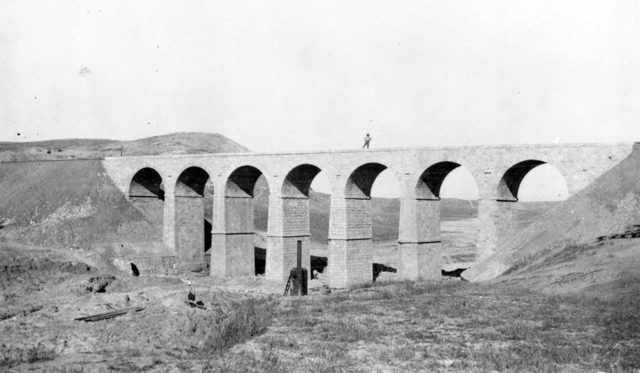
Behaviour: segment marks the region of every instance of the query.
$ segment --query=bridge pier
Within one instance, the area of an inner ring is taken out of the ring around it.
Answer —
[[[199,196],[176,196],[174,205],[175,215],[175,243],[176,265],[178,270],[200,271],[207,268],[204,255],[204,224],[203,220],[204,212],[204,197]]]
[[[400,278],[415,280],[436,280],[441,278],[441,258],[440,199],[414,198],[403,198],[401,203],[398,250],[398,274]]]
[[[478,262],[486,258],[494,253],[517,233],[516,219],[517,207],[517,200],[480,199],[478,202],[478,218],[479,226],[477,252],[478,258]]]
[[[255,276],[254,230],[254,201],[252,196],[220,196],[216,195],[214,201],[210,274],[214,276],[232,277],[237,276]]]
[[[369,283],[373,281],[373,273],[371,205],[370,197],[357,197],[331,196],[331,207],[328,248],[329,254],[328,262],[330,286],[336,288],[343,288],[362,283]]]
[[[287,281],[291,268],[297,267],[297,242],[302,240],[302,266],[310,271],[310,237],[309,214],[309,199],[305,196],[286,197],[271,193],[269,199],[269,209],[266,268],[265,277],[272,280]]]
[[[176,255],[175,236],[175,200],[173,188],[171,188],[170,193],[167,189],[164,196],[163,224],[163,242],[167,247],[173,251],[174,255]]]

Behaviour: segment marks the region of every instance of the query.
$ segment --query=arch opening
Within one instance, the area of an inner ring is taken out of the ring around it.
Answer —
[[[518,191],[523,180],[528,173],[535,168],[546,163],[538,160],[527,160],[518,163],[509,168],[505,173],[498,184],[497,199],[500,201],[511,201],[513,202],[518,201]]]
[[[363,271],[360,275],[362,280],[376,281],[383,272],[396,272],[397,258],[398,233],[400,213],[400,201],[397,197],[400,189],[400,184],[395,176],[385,165],[377,163],[368,163],[358,167],[351,173],[345,188],[347,229],[354,238],[363,238],[370,243],[363,246],[355,241],[345,243],[355,253],[370,264],[362,269],[354,268],[355,272]],[[371,197],[374,190],[376,194],[393,198]]]
[[[345,189],[345,196],[349,198],[370,198],[373,184],[380,173],[388,167],[378,163],[368,163],[359,167],[352,172],[347,182]]]
[[[527,202],[541,201],[552,202],[564,201],[569,196],[568,187],[565,178],[555,167],[548,163],[536,167],[526,174],[520,185],[517,196],[520,201]]]
[[[267,179],[260,170],[252,166],[246,165],[233,170],[226,183],[225,192],[225,218],[226,232],[232,236],[228,238],[232,243],[227,254],[233,257],[237,267],[232,270],[233,273],[248,275],[264,275],[266,270],[266,251],[268,239],[267,235],[269,214],[269,199],[270,191]]]
[[[176,182],[175,189],[175,237],[177,262],[187,270],[198,271],[205,269],[208,263],[206,259],[210,256],[212,225],[213,195],[214,194],[213,185],[208,173],[200,167],[189,167],[181,172]]]
[[[129,190],[129,197],[148,198],[156,198],[164,201],[164,189],[162,181],[162,178],[158,172],[151,168],[146,167],[135,173],[130,183]]]
[[[418,181],[418,185],[416,187],[416,194],[417,198],[430,199],[440,199],[440,191],[445,179],[451,172],[461,166],[460,164],[453,162],[446,161],[437,163],[429,167],[423,172]]]
[[[441,270],[449,271],[471,267],[478,257],[476,243],[478,235],[478,207],[479,193],[476,180],[467,168],[458,163],[446,161],[434,164],[425,170],[421,176],[416,187],[416,198],[424,199],[423,204],[432,205],[427,209],[434,212],[430,219],[423,223],[427,225],[426,230],[432,234],[435,242],[439,238],[441,245],[440,259],[441,263]],[[430,221],[437,221],[435,227],[429,228]]]
[[[262,172],[253,166],[242,166],[233,171],[227,181],[225,195],[229,197],[245,197],[250,198],[254,197],[254,191],[258,178],[262,177]]]
[[[309,197],[309,191],[314,179],[321,171],[318,167],[308,164],[303,164],[292,169],[287,175],[283,184],[281,193],[283,197]]]
[[[524,229],[562,201],[568,197],[568,190],[565,178],[555,167],[545,162],[537,160],[528,160],[514,165],[505,173],[498,186],[498,201],[515,202],[511,216],[511,224],[506,225],[511,231],[505,229],[502,233],[503,238],[510,236],[513,230],[518,231]]]
[[[162,178],[158,172],[151,168],[147,167],[137,171],[130,182],[128,198],[133,207],[136,208],[153,227],[156,232],[158,240],[161,241],[163,232],[164,204],[165,194]]]
[[[322,278],[328,265],[328,246],[329,224],[331,197],[331,190],[330,183],[327,177],[327,173],[321,171],[314,177],[309,189],[309,216],[311,248],[310,249],[310,273],[312,278]]]

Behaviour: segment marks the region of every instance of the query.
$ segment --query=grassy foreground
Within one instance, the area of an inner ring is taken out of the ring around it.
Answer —
[[[640,367],[640,300],[636,298],[602,301],[591,298],[547,296],[513,288],[456,282],[436,283],[403,282],[358,288],[324,297],[291,298],[282,301],[267,332],[247,344],[238,346],[227,353],[208,360],[206,370],[232,372],[347,372],[461,371],[542,372],[637,371]]]
[[[0,372],[5,368],[65,372],[123,371],[174,372],[541,372],[637,372],[640,367],[640,298],[631,296],[601,300],[579,296],[550,296],[504,285],[444,281],[435,283],[389,282],[357,287],[327,295],[315,295],[306,297],[250,296],[223,306],[219,295],[210,299],[204,294],[205,303],[222,307],[219,311],[175,308],[166,309],[161,305],[150,306],[143,312],[105,322],[85,324],[67,322],[54,333],[60,337],[71,330],[81,339],[96,338],[94,353],[67,356],[59,353],[53,345],[38,343],[23,351],[5,349],[0,355]],[[37,336],[40,322],[36,320],[33,326],[23,323],[26,316],[17,319],[21,324],[7,324],[2,331],[8,335]]]

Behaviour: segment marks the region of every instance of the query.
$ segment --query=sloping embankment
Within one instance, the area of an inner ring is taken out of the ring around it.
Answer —
[[[464,273],[464,277],[472,282],[493,279],[508,271],[514,271],[516,267],[523,268],[543,253],[547,256],[557,254],[569,247],[573,248],[592,243],[600,236],[622,232],[626,226],[640,222],[640,144],[635,144],[632,152],[628,157],[584,189],[557,206],[521,232],[496,253]]]
[[[73,161],[55,161],[0,163],[0,239],[38,246],[59,247],[77,247],[98,249],[108,255],[172,255],[161,251],[167,250],[162,243],[162,232],[161,221],[149,218],[150,215],[135,208],[118,189],[107,175],[99,160],[75,160]]]

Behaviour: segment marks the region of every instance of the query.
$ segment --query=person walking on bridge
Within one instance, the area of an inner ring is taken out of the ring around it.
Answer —
[[[363,150],[366,146],[367,150],[369,148],[369,144],[371,140],[371,137],[370,139],[369,134],[366,134],[366,137],[364,139],[364,144],[362,148]]]

